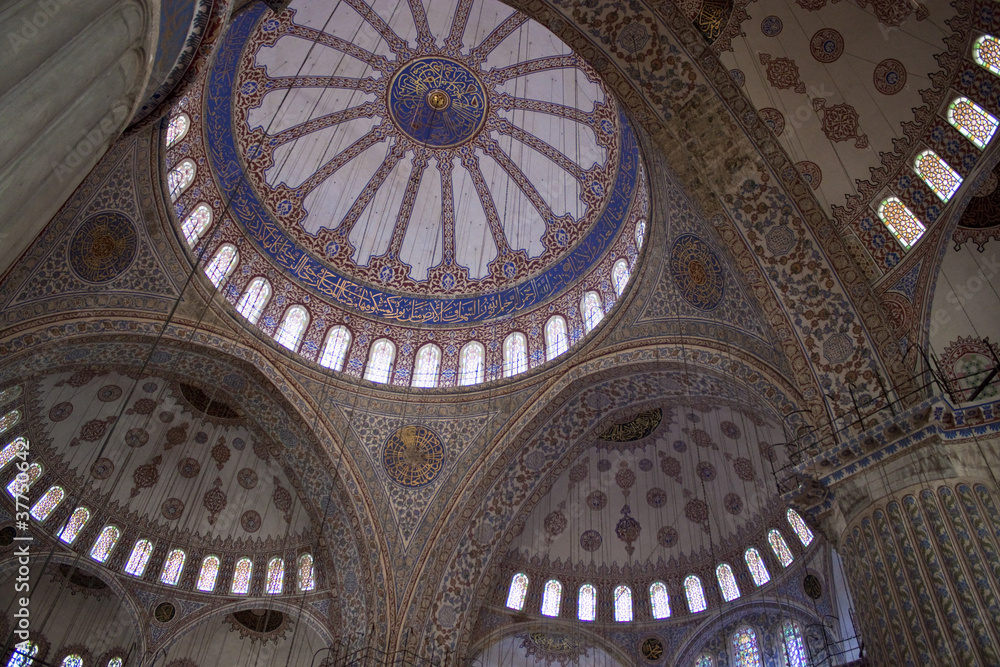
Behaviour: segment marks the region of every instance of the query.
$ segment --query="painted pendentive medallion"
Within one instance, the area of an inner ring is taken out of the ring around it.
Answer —
[[[391,479],[402,486],[411,487],[419,487],[428,484],[434,480],[442,469],[444,456],[443,444],[440,437],[432,430],[423,425],[408,425],[399,429],[389,436],[384,446],[382,460],[385,469]]]

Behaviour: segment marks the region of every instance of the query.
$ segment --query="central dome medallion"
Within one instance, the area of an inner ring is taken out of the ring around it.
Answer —
[[[394,76],[388,92],[387,105],[392,119],[398,128],[417,143],[427,147],[447,148],[462,144],[473,138],[484,125],[487,114],[488,99],[483,84],[471,70],[460,63],[440,57],[424,57],[407,63]]]

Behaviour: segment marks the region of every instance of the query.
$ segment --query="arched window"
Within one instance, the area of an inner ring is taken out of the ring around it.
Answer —
[[[745,560],[756,586],[760,587],[768,583],[771,578],[762,557],[758,550],[753,547],[749,547],[745,552]]]
[[[510,587],[506,603],[506,607],[519,611],[523,609],[524,601],[526,596],[529,580],[526,574],[522,573],[518,573],[513,576]]]
[[[960,132],[981,149],[985,148],[993,136],[1000,122],[999,120],[977,104],[965,97],[958,97],[950,104],[947,117],[950,123]]]
[[[135,544],[129,558],[125,568],[125,572],[136,577],[142,577],[152,552],[153,545],[148,539],[140,539]]]
[[[296,351],[305,333],[309,323],[309,315],[307,310],[301,305],[294,305],[288,308],[275,335],[276,341],[290,350]]]
[[[60,667],[83,667],[83,659],[78,655],[76,654],[66,655],[60,664]]]
[[[630,275],[627,261],[624,259],[620,259],[613,265],[612,276],[612,280],[616,294],[619,298],[623,293],[627,285]]]
[[[209,555],[203,558],[197,581],[197,590],[205,592],[211,592],[214,590],[218,573],[220,568],[220,558],[214,555]]]
[[[108,662],[106,667],[123,667],[123,659],[120,657],[114,657]]]
[[[238,263],[238,254],[235,246],[227,243],[222,245],[218,250],[205,268],[205,272],[208,277],[215,287],[219,287],[232,271]]]
[[[298,560],[298,587],[300,591],[311,591],[315,589],[315,581],[313,557],[308,552],[300,556]]]
[[[34,658],[38,652],[38,645],[34,642],[29,641],[15,644],[11,657],[7,663],[7,667],[31,667]]]
[[[604,317],[604,312],[600,297],[597,292],[591,291],[587,291],[584,295],[581,301],[581,311],[583,319],[584,327],[586,333],[591,332]]]
[[[694,667],[714,667],[714,660],[709,654],[703,653],[696,659],[694,663]]]
[[[768,541],[775,555],[781,563],[783,567],[787,567],[793,562],[793,557],[782,534],[777,529],[771,529],[768,534]]]
[[[168,174],[168,188],[171,201],[175,201],[191,184],[196,174],[196,163],[192,160],[188,158],[178,163]]]
[[[701,581],[696,575],[690,575],[684,579],[685,596],[686,595],[688,607],[691,613],[697,613],[705,610],[707,607]]]
[[[636,225],[635,233],[635,237],[637,249],[641,249],[644,242],[645,228],[645,219],[640,219]]]
[[[281,594],[283,591],[284,575],[284,562],[282,558],[278,557],[274,557],[269,562],[267,568],[267,577],[266,590],[268,594]]]
[[[271,294],[271,286],[268,280],[262,277],[257,277],[252,280],[238,302],[236,307],[238,312],[242,315],[252,324],[256,324],[261,314],[269,301]]]
[[[161,583],[172,586],[177,584],[183,569],[186,560],[186,556],[184,551],[180,549],[174,549],[169,554],[164,564],[161,574]]]
[[[614,613],[616,622],[631,622],[633,618],[632,605],[632,591],[627,585],[619,585],[614,590]]]
[[[889,197],[881,202],[878,209],[878,216],[893,235],[905,249],[911,248],[924,233],[925,227],[908,208],[897,197]]]
[[[464,345],[460,352],[459,361],[459,386],[467,386],[482,383],[484,379],[485,365],[485,348],[480,342],[472,341]]]
[[[200,203],[185,219],[182,223],[182,231],[189,246],[193,248],[211,224],[212,220],[212,210],[210,206],[204,203]]]
[[[984,35],[974,42],[973,49],[973,58],[976,63],[995,74],[1000,75],[1000,40],[990,35]]]
[[[3,406],[20,397],[22,390],[22,385],[16,385],[7,388],[0,392],[0,406]]]
[[[369,353],[369,357],[365,372],[365,379],[370,381],[384,384],[389,382],[391,376],[392,368],[396,351],[393,343],[387,339],[379,339],[372,346]]]
[[[30,513],[38,522],[44,522],[65,497],[65,492],[62,487],[57,486],[53,486],[39,499],[31,509]]]
[[[782,628],[782,635],[787,667],[808,667],[808,658],[804,641],[798,624],[794,621],[786,619],[783,623]]]
[[[578,594],[578,618],[582,621],[592,621],[596,620],[597,595],[597,589],[591,584],[585,584],[580,587]]]
[[[519,332],[513,332],[506,337],[503,348],[504,358],[504,377],[511,377],[520,373],[524,372],[528,369],[527,354],[527,341],[525,335]]]
[[[8,444],[4,448],[0,453],[0,470],[6,467],[18,454],[21,450],[26,448],[29,445],[25,437],[18,437]]]
[[[731,566],[725,562],[717,566],[716,571],[717,578],[723,597],[725,601],[731,601],[740,597],[740,592]]]
[[[432,388],[437,386],[440,368],[441,352],[440,348],[432,342],[424,345],[417,351],[414,372],[412,380],[412,386]]]
[[[786,512],[786,517],[788,522],[802,544],[807,547],[814,540],[814,535],[800,515],[793,509],[789,508]]]
[[[252,570],[252,560],[246,556],[237,561],[234,569],[234,573],[231,588],[231,593],[235,594],[244,595],[249,592]]]
[[[182,112],[174,116],[169,122],[166,134],[166,148],[170,148],[183,139],[186,135],[190,126],[190,119],[188,115]]]
[[[734,633],[731,639],[735,663],[735,667],[763,667],[759,648],[755,631],[750,626],[743,626]]]
[[[919,154],[914,163],[914,169],[917,173],[942,201],[948,202],[962,184],[962,178],[941,158],[934,151],[926,150]]]
[[[568,348],[568,341],[566,324],[565,319],[561,316],[557,315],[550,318],[545,326],[546,354],[546,359],[549,360],[553,359],[565,352]]]
[[[562,585],[557,579],[550,579],[545,583],[541,608],[541,613],[546,616],[553,617],[558,617],[561,604],[562,590]]]
[[[19,472],[11,481],[7,486],[7,491],[13,498],[19,495],[25,496],[30,488],[41,475],[43,471],[43,467],[40,463],[36,462],[30,465],[27,471]]]
[[[16,409],[8,412],[0,419],[0,434],[4,433],[20,421],[21,415],[20,410]]]
[[[106,562],[117,542],[120,536],[120,531],[116,526],[110,525],[106,525],[102,530],[98,538],[95,542],[90,551],[90,557],[96,561],[101,563]]]
[[[90,518],[90,510],[85,507],[79,507],[74,510],[66,524],[60,531],[58,535],[59,539],[67,544],[72,544]]]
[[[349,330],[345,326],[339,325],[334,327],[329,331],[320,360],[319,364],[336,371],[341,371],[343,367],[352,338]]]
[[[669,596],[667,586],[662,582],[657,581],[652,583],[649,588],[649,593],[653,619],[664,619],[670,616]]]

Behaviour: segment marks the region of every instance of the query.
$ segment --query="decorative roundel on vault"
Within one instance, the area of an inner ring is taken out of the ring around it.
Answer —
[[[411,61],[397,71],[389,88],[387,102],[390,117],[397,127],[412,140],[425,147],[449,148],[467,142],[477,134],[486,120],[488,100],[483,84],[472,70],[461,63],[441,57],[426,57]]]
[[[136,256],[137,248],[137,240],[134,225],[126,216],[115,212],[103,212],[92,216],[83,222],[75,233],[69,245],[69,263],[75,273],[83,280],[93,283],[102,283],[110,281],[123,273],[130,265]]]
[[[425,485],[433,481],[442,469],[444,454],[443,444],[440,438],[433,430],[421,425],[407,425],[399,429],[389,436],[384,447],[382,459],[384,468],[391,479],[402,486],[417,487]]]
[[[676,239],[671,249],[669,264],[670,271],[681,296],[692,306],[701,310],[712,310],[720,304],[723,296],[725,279],[721,262],[709,245],[695,235],[685,234]]]

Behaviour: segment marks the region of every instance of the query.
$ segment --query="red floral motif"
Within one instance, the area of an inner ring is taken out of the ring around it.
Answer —
[[[59,381],[54,385],[58,388],[67,384],[75,388],[79,388],[89,383],[94,378],[98,375],[94,370],[83,370],[75,372],[69,379]]]
[[[168,450],[175,446],[183,444],[187,440],[188,436],[187,431],[189,424],[185,423],[185,424],[170,428],[167,432],[166,437],[166,443],[163,449]]]
[[[224,437],[220,437],[216,445],[212,448],[211,453],[212,457],[216,462],[218,470],[222,470],[225,464],[229,459],[231,454]]]
[[[130,497],[135,497],[139,495],[141,489],[154,486],[159,481],[159,475],[158,466],[162,461],[162,456],[157,456],[148,463],[138,466],[133,473],[133,480],[135,485],[130,492]]]
[[[148,398],[143,398],[136,401],[131,408],[126,411],[126,414],[135,414],[150,415],[155,409],[158,402]]]
[[[625,461],[620,462],[620,468],[615,477],[616,483],[622,491],[624,496],[627,498],[630,492],[630,488],[634,485],[636,478],[635,473],[630,469]]]
[[[859,130],[859,115],[852,105],[846,104],[840,104],[827,107],[825,98],[815,98],[813,102],[813,108],[822,115],[822,128],[824,133],[830,141],[839,142],[854,139],[856,148],[866,148],[869,144],[867,136]]]
[[[857,4],[863,8],[871,5],[878,21],[886,26],[898,26],[914,12],[917,20],[925,20],[929,15],[929,11],[924,3],[916,3],[909,0],[857,0]]]
[[[772,86],[779,89],[792,89],[796,92],[802,94],[806,93],[806,86],[800,79],[799,71],[795,61],[784,57],[773,59],[770,54],[761,53],[759,57],[761,64],[767,66],[767,77]]]
[[[117,418],[116,416],[108,416],[105,420],[97,419],[91,420],[84,424],[81,430],[80,436],[71,440],[69,444],[72,447],[78,446],[82,442],[96,442],[105,434],[107,427],[115,422]]]
[[[666,476],[671,477],[680,484],[682,482],[681,467],[680,462],[676,458],[667,456],[664,452],[658,452],[660,459],[660,466],[662,471]]]
[[[222,483],[221,479],[217,477],[213,484],[213,488],[206,492],[203,498],[203,505],[210,513],[208,520],[210,525],[214,525],[218,515],[227,506],[227,495],[221,489]]]
[[[544,528],[547,534],[554,537],[562,533],[566,528],[568,524],[568,520],[563,512],[559,510],[556,510],[547,515],[544,521]]]
[[[569,477],[570,482],[569,487],[571,489],[577,484],[587,478],[589,471],[589,457],[586,457],[578,464],[570,470]]]
[[[625,550],[631,556],[635,549],[632,543],[637,540],[642,529],[640,523],[630,515],[630,507],[626,504],[621,511],[623,517],[618,521],[615,531],[617,536],[621,541],[626,542]]]
[[[785,120],[783,115],[777,108],[761,108],[758,113],[761,118],[768,126],[776,136],[781,136],[785,127]]]
[[[273,480],[275,488],[272,498],[272,500],[276,508],[283,512],[286,523],[290,523],[291,519],[292,502],[293,502],[292,496],[289,491],[282,486],[278,477],[274,477]]]

